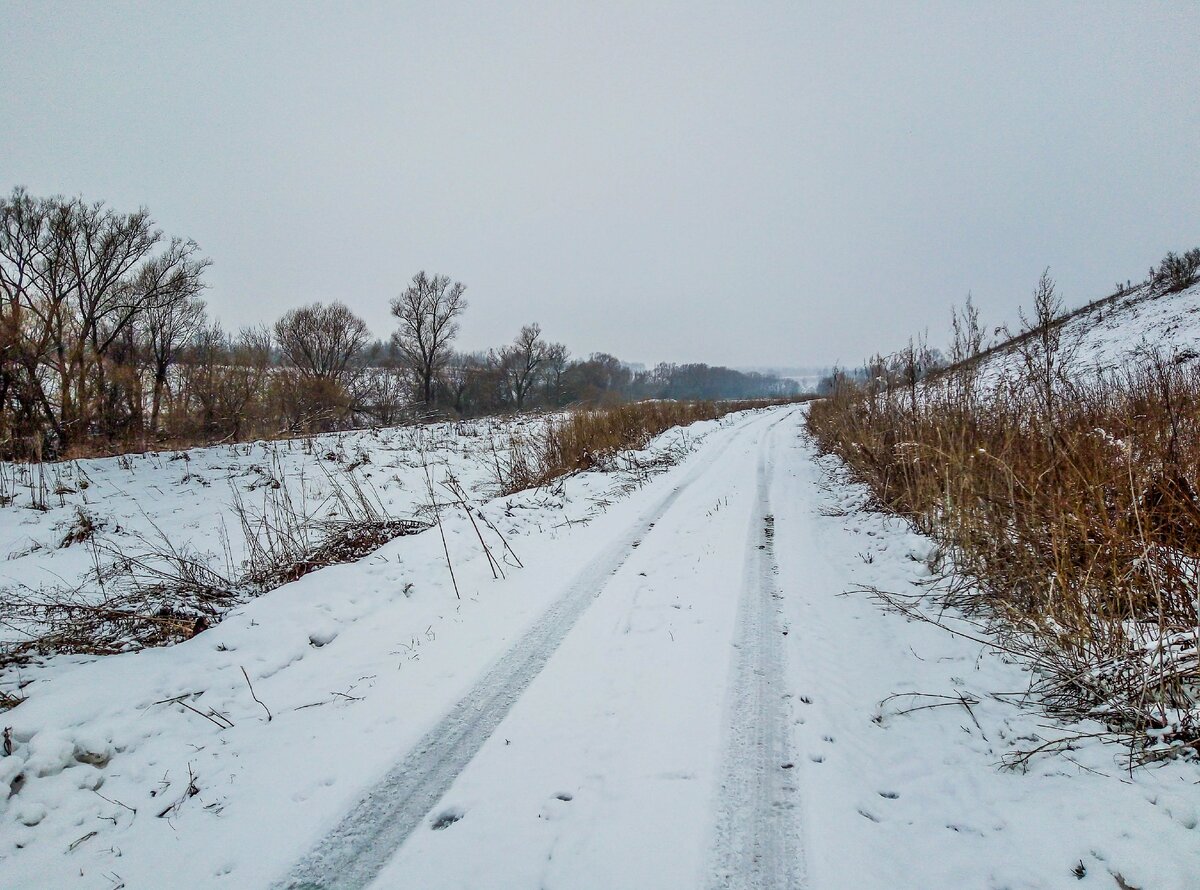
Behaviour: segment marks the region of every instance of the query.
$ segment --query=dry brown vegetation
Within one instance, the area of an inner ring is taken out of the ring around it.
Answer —
[[[580,407],[559,418],[552,418],[535,433],[517,433],[511,439],[508,459],[497,468],[503,493],[509,493],[545,484],[564,475],[594,468],[607,468],[618,453],[627,450],[644,448],[654,437],[671,428],[703,420],[717,419],[733,412],[805,400],[806,396],[791,399],[723,401],[648,401],[593,407]]]
[[[245,543],[246,558],[240,565],[221,564],[185,544],[177,544],[168,532],[155,526],[153,535],[120,543],[96,540],[94,519],[81,511],[63,544],[81,543],[92,548],[94,568],[77,586],[50,585],[35,589],[22,586],[0,588],[0,615],[8,625],[36,629],[35,635],[0,647],[0,669],[51,653],[110,654],[180,642],[219,622],[232,607],[326,566],[357,561],[397,537],[418,533],[428,527],[424,521],[396,518],[353,476],[353,463],[333,469],[320,462],[329,493],[320,503],[293,497],[286,485],[268,485],[262,507],[252,508],[235,492],[234,507]],[[284,472],[276,454],[270,470],[272,480],[281,478]],[[335,504],[337,519],[327,518],[322,510]]]
[[[1070,345],[1029,337],[1023,377],[984,388],[966,370],[925,386],[839,380],[829,398],[812,405],[807,424],[822,448],[839,456],[857,479],[867,483],[882,507],[905,517],[939,544],[953,569],[934,597],[989,619],[1007,644],[1036,663],[1039,689],[1052,709],[1106,720],[1114,731],[1129,732],[1143,755],[1200,744],[1196,705],[1200,686],[1197,615],[1200,508],[1194,488],[1200,466],[1200,370],[1185,367],[1166,355],[1146,354],[1122,375],[1082,381],[1061,362]]]

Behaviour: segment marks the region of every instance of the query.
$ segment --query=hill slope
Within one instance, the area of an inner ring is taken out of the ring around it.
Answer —
[[[1077,373],[1086,375],[1112,373],[1128,367],[1137,355],[1156,350],[1185,365],[1200,360],[1200,282],[1184,290],[1166,293],[1147,284],[1095,301],[1069,313],[1055,323],[1061,330],[1061,342],[1065,351],[1073,351],[1073,364]],[[995,345],[973,360],[980,363],[980,382],[995,383],[1018,371],[1021,365],[1020,346],[1030,335],[1022,334]]]

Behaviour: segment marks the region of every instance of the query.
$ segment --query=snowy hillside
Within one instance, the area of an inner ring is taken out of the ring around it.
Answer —
[[[1080,374],[1112,373],[1129,367],[1136,355],[1155,350],[1181,363],[1192,363],[1200,359],[1200,283],[1181,291],[1165,294],[1143,284],[1125,294],[1096,302],[1071,315],[1061,328],[1061,344],[1065,351],[1074,349],[1074,366]],[[985,382],[999,380],[1019,370],[1021,361],[1015,340],[984,354],[980,379]]]

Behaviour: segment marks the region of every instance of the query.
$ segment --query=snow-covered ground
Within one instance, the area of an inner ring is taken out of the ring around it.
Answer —
[[[302,439],[241,444],[41,465],[0,464],[0,494],[7,505],[0,508],[0,587],[19,594],[50,588],[77,588],[82,601],[93,602],[104,596],[94,577],[95,569],[122,556],[162,551],[164,536],[179,552],[195,554],[227,578],[237,578],[252,539],[264,538],[262,519],[277,527],[282,509],[309,519],[308,525],[361,515],[360,496],[378,512],[394,518],[410,518],[429,504],[425,464],[440,478],[452,472],[470,494],[482,497],[496,492],[496,462],[506,459],[511,435],[545,422],[538,418],[496,418],[468,422],[359,431]],[[0,641],[18,641],[42,628],[12,622],[0,614]],[[75,541],[72,536],[84,521],[96,529],[90,538]],[[239,511],[251,522],[248,536]]]
[[[1097,306],[1070,319],[1063,327],[1061,333],[1062,348],[1073,350],[1073,366],[1077,374],[1089,375],[1117,372],[1130,367],[1138,356],[1154,351],[1188,365],[1200,360],[1200,283],[1185,290],[1170,294],[1154,293],[1144,284],[1111,302]],[[985,360],[981,370],[981,381],[993,383],[1021,375],[1021,358],[1015,350],[1002,350]]]
[[[803,409],[793,406],[736,415],[665,434],[642,456],[687,455],[655,478],[586,472],[547,489],[489,501],[480,509],[503,537],[460,513],[442,517],[461,597],[456,599],[437,530],[395,540],[359,563],[320,570],[244,605],[218,626],[178,646],[102,658],[56,660],[3,722],[12,728],[13,754],[0,758],[0,783],[14,789],[0,809],[0,887],[194,887],[561,888],[732,887],[912,888],[1195,887],[1200,851],[1195,765],[1173,761],[1128,772],[1117,748],[1083,741],[1068,753],[1034,756],[1023,771],[1004,768],[1006,756],[1088,726],[1055,726],[1020,696],[1029,676],[988,647],[886,610],[856,588],[871,585],[906,593],[929,576],[930,544],[895,520],[860,509],[867,499],[803,438]],[[495,580],[475,525],[505,573]]]

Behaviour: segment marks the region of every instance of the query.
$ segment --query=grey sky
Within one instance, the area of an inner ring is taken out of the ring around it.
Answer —
[[[1140,277],[1164,251],[1200,245],[1200,3],[717,4],[444,4],[45,4],[2,2],[0,6],[0,187],[101,198],[122,210],[147,205],[168,233],[193,237],[213,261],[206,299],[228,328],[269,320],[301,301],[343,299],[380,335],[390,332],[387,301],[421,267],[463,279],[471,302],[460,342],[467,349],[499,344],[533,319],[578,354],[604,349],[632,361],[694,360],[741,365],[852,362],[875,350],[893,350],[921,327],[943,342],[950,307],[972,289],[988,323],[1010,322],[1047,264],[1072,305],[1110,290],[1114,281]]]

